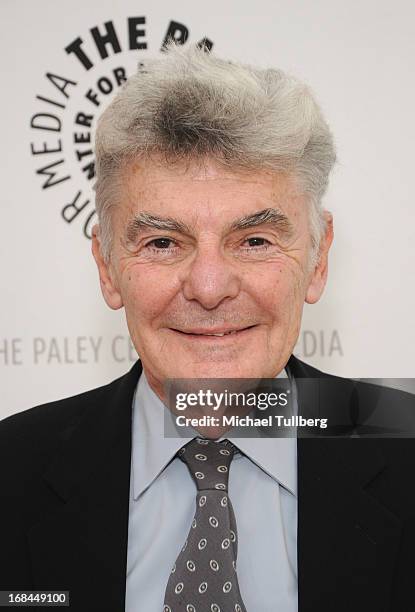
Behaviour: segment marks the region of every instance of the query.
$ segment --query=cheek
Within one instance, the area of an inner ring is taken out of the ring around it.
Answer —
[[[157,271],[157,273],[142,266],[136,266],[124,271],[122,285],[122,295],[127,317],[133,322],[141,324],[144,322],[150,323],[164,312],[176,292],[176,284],[172,275]]]
[[[267,312],[272,320],[286,320],[291,317],[302,307],[302,302],[304,301],[302,277],[295,271],[289,268],[277,264],[268,273],[258,274],[252,279],[251,290],[254,293],[256,302],[260,305],[262,310]]]

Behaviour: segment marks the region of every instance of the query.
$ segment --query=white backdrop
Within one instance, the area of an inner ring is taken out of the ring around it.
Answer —
[[[2,108],[0,153],[2,174],[0,371],[2,396],[0,418],[37,404],[71,395],[105,383],[127,371],[135,359],[122,313],[108,310],[101,297],[89,241],[85,236],[93,222],[94,201],[87,174],[96,119],[117,89],[116,75],[131,74],[138,62],[158,53],[171,21],[188,28],[188,43],[210,38],[218,54],[265,66],[279,67],[305,80],[313,88],[335,135],[339,158],[324,205],[335,214],[335,240],[332,248],[329,282],[323,299],[315,306],[306,306],[296,355],[326,371],[353,377],[414,377],[414,275],[413,148],[415,140],[415,38],[413,34],[415,7],[411,1],[359,0],[278,1],[214,0],[204,4],[183,0],[167,3],[160,0],[115,3],[109,0],[67,1],[3,0],[1,27]],[[108,57],[101,57],[92,28],[112,34],[112,43],[105,46]]]

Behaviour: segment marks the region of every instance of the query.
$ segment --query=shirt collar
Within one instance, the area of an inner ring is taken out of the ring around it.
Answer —
[[[136,501],[151,485],[158,476],[174,458],[179,449],[185,444],[187,439],[164,436],[164,424],[167,408],[151,388],[143,371],[139,379],[133,399],[132,424],[132,466],[133,496]],[[297,455],[296,438],[246,438],[231,437],[232,443],[236,445],[240,451],[272,478],[293,494],[297,496]],[[290,378],[292,387],[295,388],[295,381],[287,367],[275,378]]]

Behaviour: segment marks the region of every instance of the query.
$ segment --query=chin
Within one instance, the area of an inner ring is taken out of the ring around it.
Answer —
[[[257,366],[248,364],[244,365],[239,363],[225,362],[212,362],[204,364],[202,363],[190,367],[185,377],[190,378],[210,378],[214,379],[219,378],[251,378],[262,377],[260,370]]]

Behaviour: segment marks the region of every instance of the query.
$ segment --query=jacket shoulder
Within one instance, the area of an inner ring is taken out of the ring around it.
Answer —
[[[0,449],[14,448],[25,445],[32,445],[44,451],[49,444],[55,448],[57,440],[63,440],[68,437],[82,419],[88,409],[102,402],[111,391],[118,386],[124,377],[123,376],[107,384],[70,397],[35,406],[12,415],[0,421]]]
[[[290,371],[291,371],[295,378],[316,378],[336,380],[339,382],[353,382],[352,379],[341,377],[337,375],[331,374],[324,372],[292,355],[291,356],[287,364]]]
[[[353,387],[358,394],[362,396],[362,399],[367,401],[372,399],[377,400],[382,394],[392,399],[414,400],[414,395],[402,389],[386,386],[370,381],[370,379],[362,380],[355,378],[342,377],[338,375],[326,373],[297,358],[292,356],[289,363],[296,377],[302,378],[306,377],[319,379],[328,381],[331,383]]]

